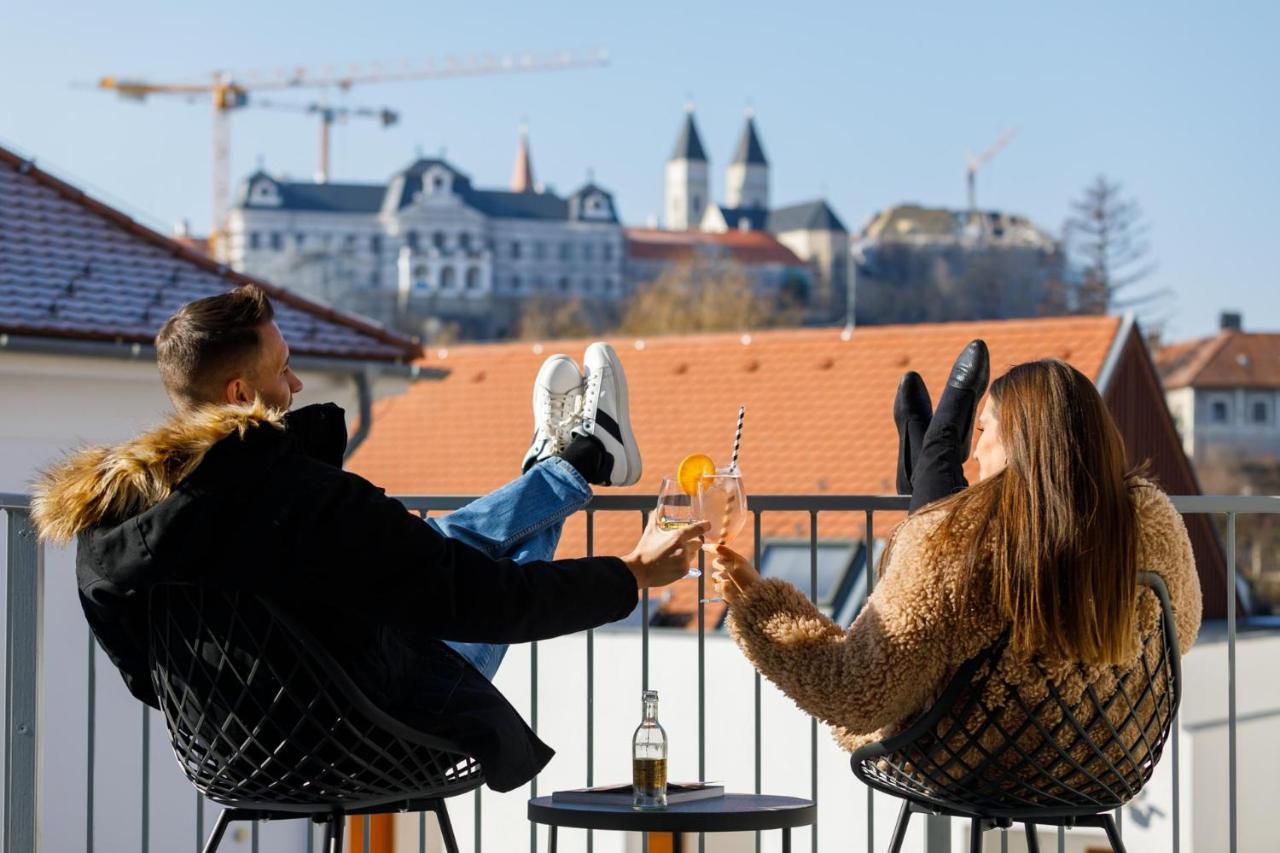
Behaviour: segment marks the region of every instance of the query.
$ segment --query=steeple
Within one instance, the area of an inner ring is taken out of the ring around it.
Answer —
[[[726,206],[733,208],[769,209],[769,166],[754,121],[754,110],[747,109],[744,126],[732,161],[726,170]]]
[[[685,116],[679,132],[675,146],[665,168],[664,204],[666,225],[669,229],[678,230],[697,229],[709,200],[709,182],[707,158],[694,119],[692,102],[685,105]]]
[[[732,162],[736,164],[755,164],[762,165],[767,167],[768,163],[758,136],[754,122],[754,111],[749,109],[746,113],[746,121],[737,146]]]
[[[693,162],[707,162],[701,140],[695,123],[691,104],[687,104],[685,118],[669,161],[687,160]]]
[[[510,184],[511,191],[518,193],[530,193],[535,191],[535,183],[528,143],[528,130],[527,125],[521,124],[519,144]]]

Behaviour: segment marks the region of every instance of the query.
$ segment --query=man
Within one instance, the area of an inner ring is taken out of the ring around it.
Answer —
[[[303,385],[290,368],[288,347],[273,320],[273,308],[260,288],[246,287],[190,303],[165,324],[155,341],[161,377],[178,413],[169,422],[117,447],[85,449],[48,471],[36,488],[32,510],[43,537],[54,542],[78,538],[77,571],[82,607],[97,638],[138,700],[158,706],[148,673],[147,604],[150,587],[168,580],[213,579],[267,597],[299,619],[340,662],[375,703],[410,725],[454,740],[483,763],[490,787],[507,791],[530,779],[552,756],[490,682],[508,643],[543,639],[619,620],[636,606],[638,589],[667,584],[682,576],[700,544],[705,525],[670,534],[651,526],[627,556],[552,560],[564,519],[588,501],[592,485],[625,485],[637,481],[642,465],[629,422],[626,380],[616,355],[606,344],[593,344],[584,357],[585,379],[570,358],[553,355],[538,374],[534,392],[535,436],[519,479],[447,517],[424,522],[370,483],[340,468],[347,436],[343,412],[329,403],[286,412]],[[458,429],[485,429],[485,424],[457,424]]]

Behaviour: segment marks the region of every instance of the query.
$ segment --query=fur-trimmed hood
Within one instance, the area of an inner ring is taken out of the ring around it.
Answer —
[[[331,404],[306,407],[287,414],[257,401],[251,404],[208,406],[192,413],[175,415],[161,425],[115,447],[97,446],[84,448],[48,468],[33,484],[32,514],[42,539],[63,544],[89,528],[119,524],[161,503],[201,464],[212,448],[233,434],[243,438],[260,427],[280,435],[287,431],[316,455],[340,466],[346,435],[341,409]]]

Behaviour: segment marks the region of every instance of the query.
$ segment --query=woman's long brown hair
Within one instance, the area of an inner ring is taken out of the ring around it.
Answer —
[[[941,502],[948,512],[930,545],[956,554],[967,551],[974,594],[989,580],[991,602],[1011,626],[1011,648],[1024,653],[1096,663],[1119,663],[1131,656],[1136,606],[1137,522],[1122,437],[1099,393],[1089,379],[1062,360],[1046,360],[1016,365],[989,387],[1007,459],[1005,470]]]

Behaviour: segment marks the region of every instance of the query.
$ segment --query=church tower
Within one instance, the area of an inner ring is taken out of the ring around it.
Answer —
[[[691,104],[686,107],[685,119],[673,151],[665,166],[665,182],[664,205],[666,227],[673,230],[697,229],[709,200],[708,162],[694,120]]]
[[[753,111],[748,110],[745,124],[733,159],[726,171],[726,192],[725,205],[729,208],[750,208],[767,210],[769,206],[769,167],[755,127]]]
[[[528,142],[528,129],[523,124],[520,129],[519,145],[510,184],[510,190],[515,193],[530,193],[535,192],[535,184]]]

